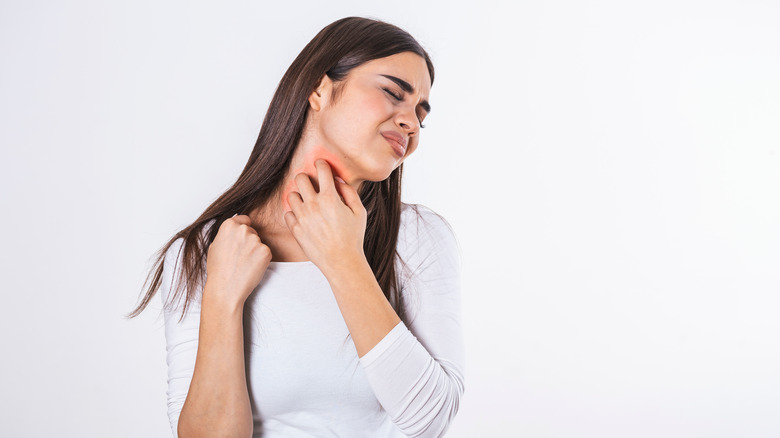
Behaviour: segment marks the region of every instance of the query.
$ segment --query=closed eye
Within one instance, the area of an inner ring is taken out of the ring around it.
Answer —
[[[402,94],[398,94],[387,88],[383,88],[383,92],[384,91],[396,100],[400,102],[404,100],[404,96]],[[418,120],[420,128],[425,128],[425,127],[422,122],[422,120],[418,118]]]
[[[403,101],[403,96],[394,92],[387,88],[383,88],[383,90],[395,99],[399,101]]]

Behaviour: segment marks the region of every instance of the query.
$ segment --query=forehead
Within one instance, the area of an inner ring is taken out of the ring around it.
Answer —
[[[431,81],[426,62],[420,55],[410,52],[401,53],[382,58],[372,60],[365,63],[354,70],[357,73],[367,75],[389,75],[397,77],[406,81],[414,87],[414,89],[424,96],[429,94],[431,86]]]

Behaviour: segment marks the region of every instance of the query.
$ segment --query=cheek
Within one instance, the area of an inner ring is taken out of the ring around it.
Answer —
[[[414,140],[409,142],[409,143],[405,156],[406,157],[410,156],[412,153],[416,151],[419,142],[420,141],[416,139]]]
[[[392,116],[394,109],[392,103],[381,95],[373,95],[368,91],[359,95],[343,95],[331,109],[324,114],[321,120],[321,129],[327,140],[347,154],[355,155],[363,151],[366,143],[374,140],[380,126],[386,123]]]
[[[370,124],[380,122],[379,119],[386,118],[385,115],[392,112],[392,104],[388,110],[388,104],[380,99],[365,97],[342,96],[342,100],[338,101],[335,108],[329,113],[327,118],[323,120],[326,129],[336,130],[340,132],[350,133],[354,134],[363,130]]]
[[[329,113],[321,119],[321,124],[320,128],[326,140],[334,146],[340,149],[349,149],[350,142],[358,133],[357,129],[363,123],[353,115],[343,111],[334,111]]]
[[[370,95],[358,101],[355,107],[358,114],[357,115],[362,118],[380,122],[385,120],[391,116],[394,110],[391,102],[383,96],[379,95],[378,96]]]

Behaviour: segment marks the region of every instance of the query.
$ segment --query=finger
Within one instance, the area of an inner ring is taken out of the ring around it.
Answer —
[[[337,176],[334,177],[335,181],[336,180],[335,184],[336,190],[342,203],[346,205],[347,204],[343,197],[341,185],[346,183],[344,180]]]
[[[315,196],[316,192],[313,186],[310,178],[308,174],[304,173],[300,173],[295,176],[294,180],[297,186],[298,192],[303,200],[309,199],[309,198]]]
[[[363,207],[359,196],[357,192],[353,187],[349,185],[344,182],[338,182],[338,191],[344,200],[346,205],[350,207],[354,212],[357,207]]]
[[[231,219],[238,224],[251,225],[251,220],[248,215],[236,215],[230,218]]]
[[[330,166],[328,162],[323,159],[319,159],[315,161],[315,166],[317,170],[320,193],[324,192],[322,191],[330,192],[335,190],[335,186],[333,174]]]
[[[293,212],[297,212],[300,208],[303,202],[301,194],[295,191],[288,192],[287,199],[289,204]]]
[[[295,212],[289,211],[285,213],[283,217],[288,229],[292,231],[292,230],[297,223],[297,218],[294,213]]]
[[[238,225],[238,227],[244,229],[242,230],[252,235],[259,237],[258,231],[252,227],[251,218],[247,215],[239,215],[237,214],[225,221],[226,223],[228,220]],[[242,227],[244,225],[247,227]]]

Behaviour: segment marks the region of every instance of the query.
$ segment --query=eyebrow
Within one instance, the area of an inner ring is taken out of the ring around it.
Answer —
[[[408,93],[413,94],[415,91],[412,85],[400,78],[390,75],[380,74],[384,77],[392,81],[398,85],[402,90]],[[426,100],[422,100],[419,105],[427,112],[425,113],[430,113],[431,109],[429,102]]]

